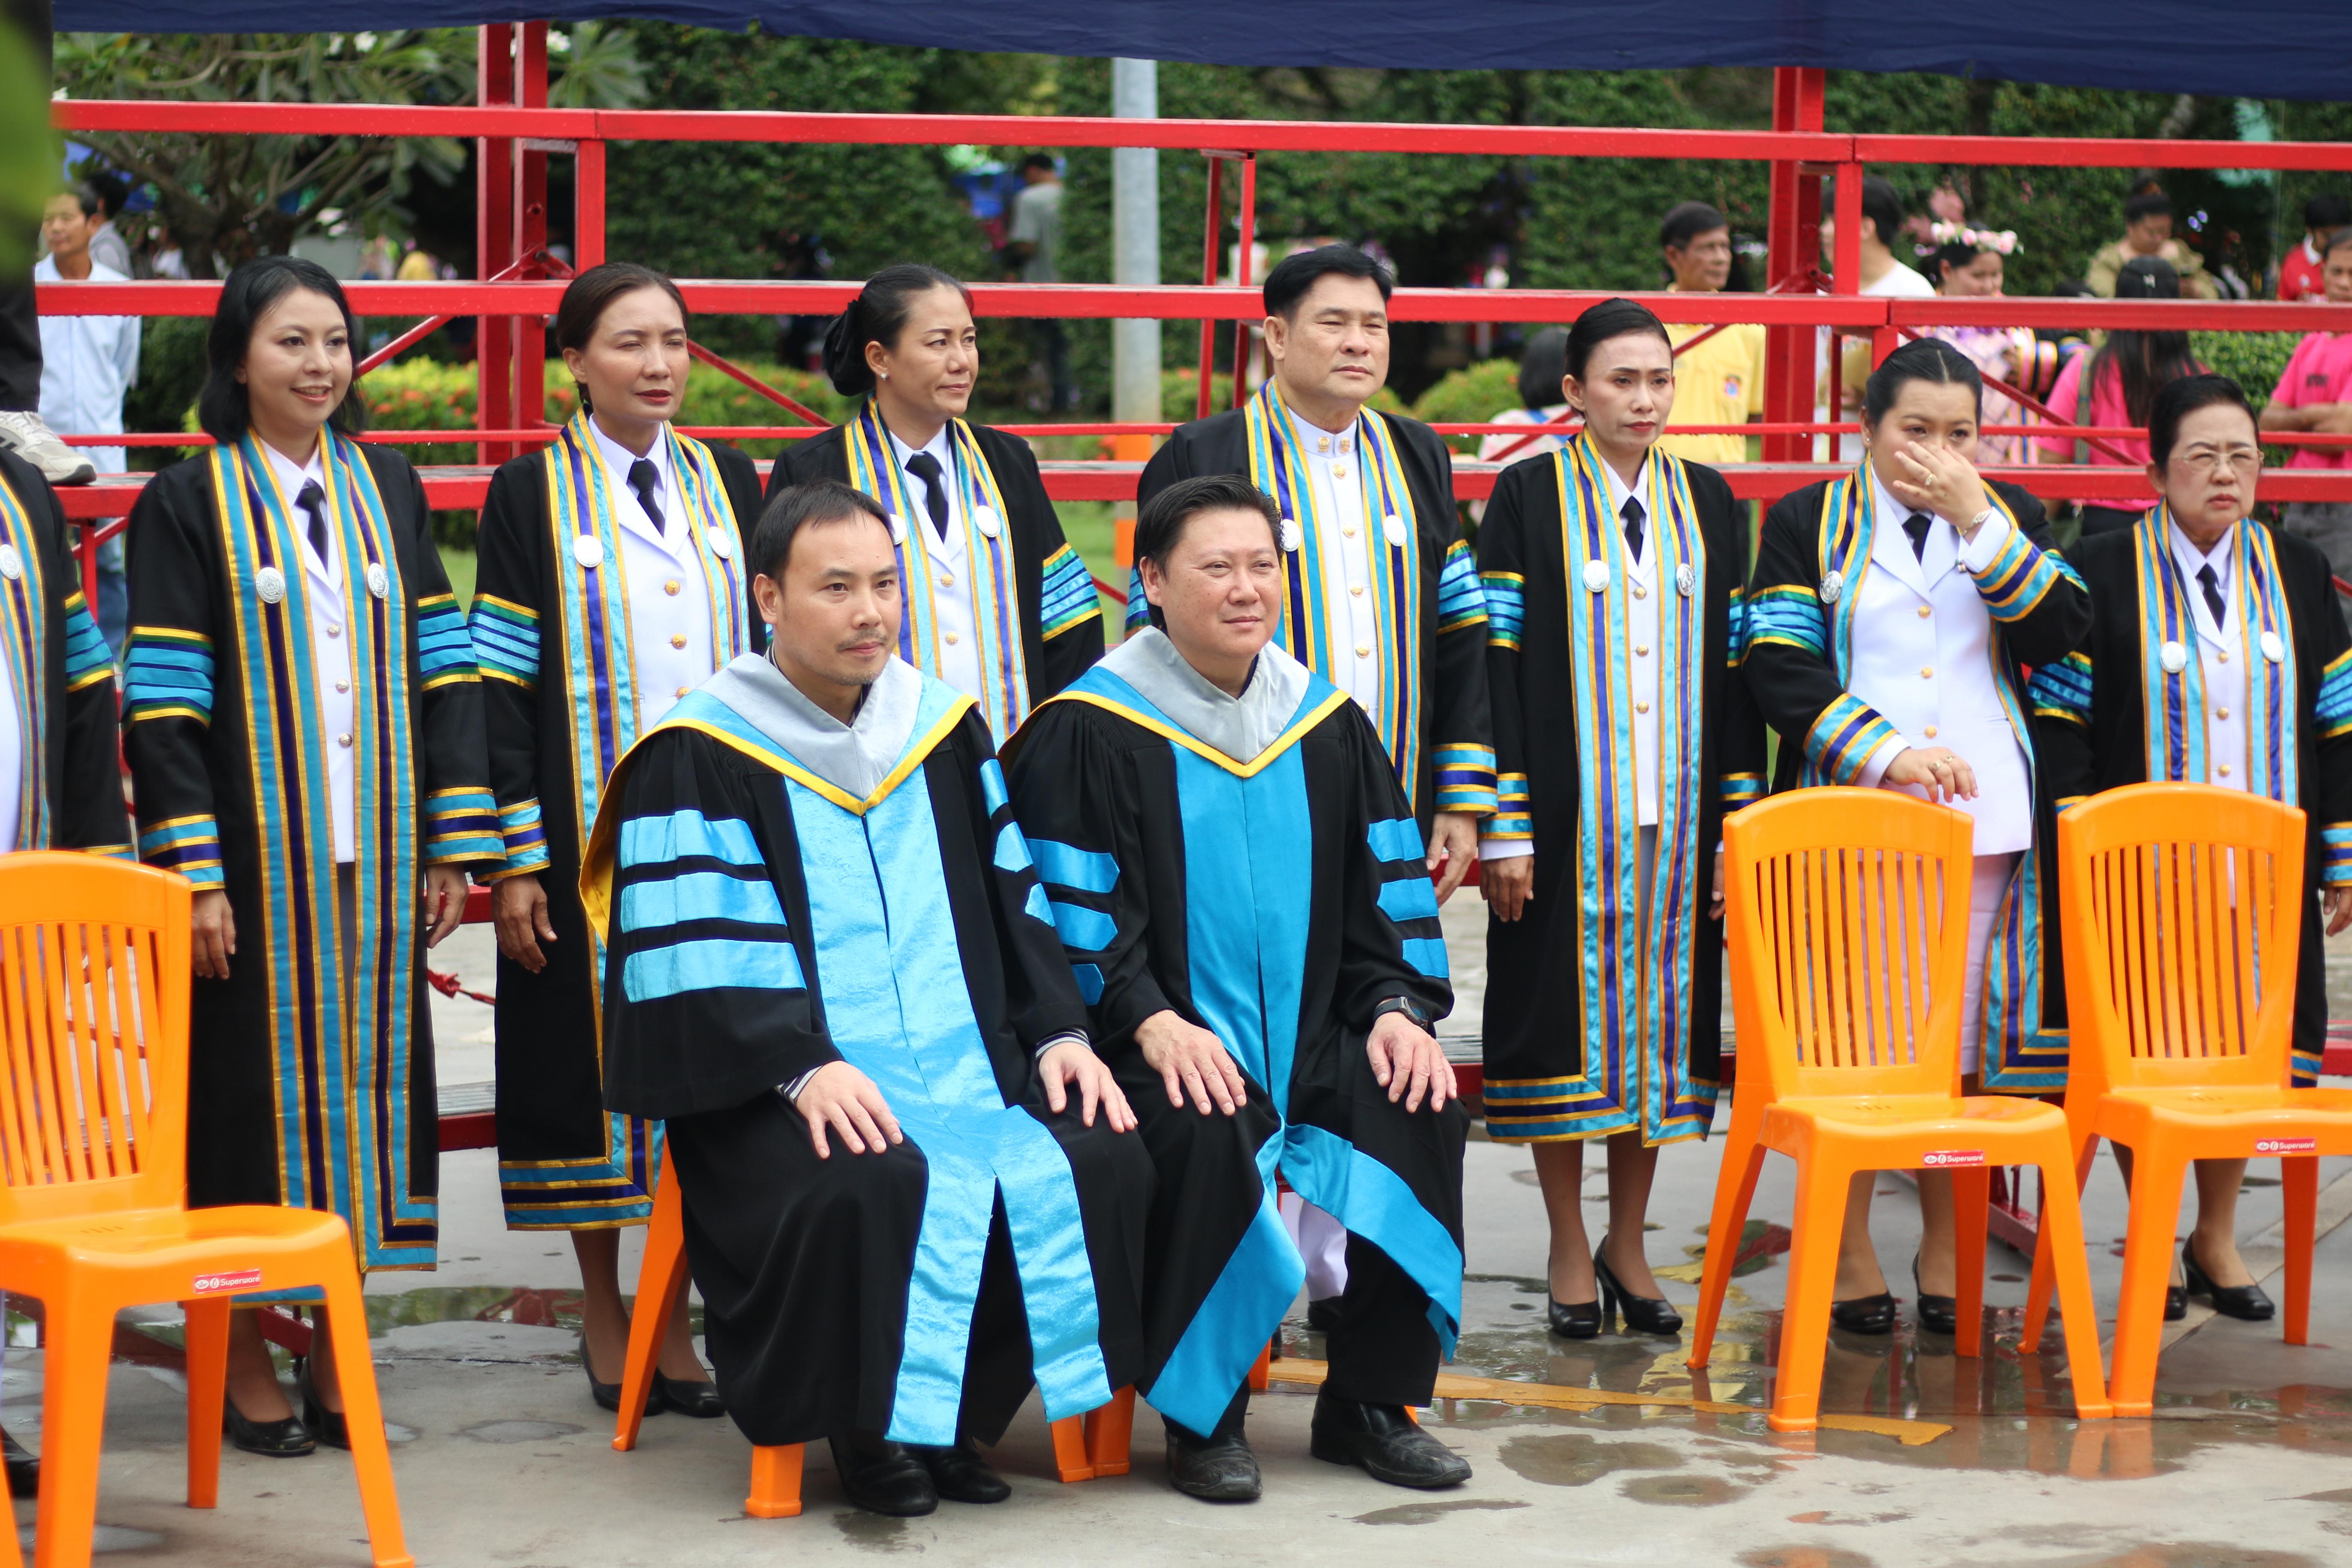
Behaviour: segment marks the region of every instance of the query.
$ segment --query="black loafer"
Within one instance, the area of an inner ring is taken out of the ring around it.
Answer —
[[[1547,1293],[1547,1318],[1549,1333],[1570,1340],[1588,1340],[1597,1336],[1601,1327],[1601,1308],[1599,1300],[1577,1303],[1563,1303]]]
[[[310,1430],[316,1441],[349,1452],[351,1444],[344,1413],[328,1410],[318,1396],[307,1358],[297,1377],[302,1423]]]
[[[1927,1294],[1919,1285],[1918,1258],[1916,1254],[1912,1267],[1916,1300],[1916,1317],[1921,1328],[1938,1334],[1955,1335],[1958,1327],[1956,1297]]]
[[[20,1499],[32,1499],[37,1497],[39,1476],[39,1459],[4,1430],[0,1430],[0,1460],[4,1460],[10,1496]]]
[[[727,1407],[714,1383],[707,1379],[687,1380],[671,1379],[656,1371],[653,1377],[650,1399],[664,1408],[695,1418],[709,1419],[724,1416]],[[617,1387],[614,1393],[616,1409],[618,1394]]]
[[[1200,1440],[1171,1424],[1167,1432],[1167,1466],[1171,1485],[1191,1497],[1216,1502],[1255,1501],[1261,1496],[1262,1483],[1258,1463],[1244,1432]]]
[[[311,1456],[317,1444],[299,1416],[291,1415],[276,1421],[257,1422],[247,1418],[237,1410],[233,1398],[224,1398],[224,1430],[236,1448],[273,1458]]]
[[[927,1468],[905,1446],[885,1440],[834,1437],[828,1440],[845,1500],[863,1510],[889,1517],[920,1517],[936,1511],[940,1495]]]
[[[622,1383],[604,1383],[595,1377],[583,1334],[581,1339],[578,1353],[595,1404],[604,1410],[617,1414],[621,1407]],[[657,1373],[649,1384],[644,1414],[648,1416],[661,1414],[667,1406],[663,1393],[664,1381]]]
[[[926,1471],[939,1498],[965,1503],[988,1504],[1003,1501],[1011,1496],[1011,1488],[966,1439],[947,1447],[905,1445]]]
[[[2193,1237],[2183,1240],[2182,1258],[2187,1280],[2186,1296],[2207,1296],[2217,1313],[2247,1321],[2267,1321],[2274,1316],[2276,1306],[2258,1284],[2235,1287],[2218,1287],[2193,1258]]]
[[[1373,1405],[1334,1396],[1327,1384],[1318,1395],[1310,1432],[1310,1454],[1320,1460],[1361,1468],[1376,1479],[1400,1487],[1432,1489],[1461,1485],[1472,1477],[1470,1465],[1412,1421],[1402,1405]]]
[[[1895,1326],[1896,1312],[1895,1299],[1889,1293],[1882,1291],[1874,1295],[1832,1303],[1830,1315],[1832,1326],[1852,1332],[1869,1335],[1889,1334]]]
[[[2185,1319],[2187,1308],[2187,1291],[2181,1287],[2167,1286],[2163,1317],[2165,1321],[2179,1321]]]
[[[1607,1237],[1594,1255],[1594,1268],[1601,1293],[1601,1317],[1606,1322],[1622,1313],[1628,1332],[1678,1338],[1684,1324],[1678,1310],[1664,1299],[1637,1296],[1624,1289],[1601,1256],[1607,1245]]]

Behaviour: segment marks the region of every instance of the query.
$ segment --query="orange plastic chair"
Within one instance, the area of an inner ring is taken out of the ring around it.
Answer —
[[[635,1303],[614,1448],[625,1453],[635,1447],[662,1338],[687,1279],[681,1204],[668,1151],[665,1143]],[[1051,1426],[1058,1479],[1066,1484],[1128,1473],[1135,1392],[1130,1385],[1116,1391],[1109,1403],[1091,1412],[1054,1421]],[[804,1445],[754,1446],[746,1514],[758,1518],[791,1518],[802,1512],[801,1487]]]
[[[2064,1108],[2081,1189],[2103,1137],[2133,1149],[2135,1161],[2110,1392],[2120,1415],[2149,1414],[2184,1172],[2193,1159],[2281,1156],[2286,1217],[2285,1342],[2306,1344],[2319,1155],[2352,1153],[2352,1090],[2291,1088],[2290,1043],[2305,901],[2305,814],[2241,792],[2181,783],[2119,787],[2069,808],[2059,819],[2060,889],[2072,1048]],[[2048,1312],[2048,1239],[2038,1247],[2022,1347],[2035,1346]]]
[[[339,1215],[294,1207],[184,1207],[191,887],[181,876],[79,853],[0,855],[0,1286],[43,1301],[47,1338],[36,1562],[39,1568],[81,1568],[91,1557],[108,1374],[116,1312],[133,1304],[177,1299],[186,1313],[189,1507],[216,1506],[231,1295],[301,1287],[323,1288],[362,1500],[377,1568],[408,1568],[351,1237]],[[13,1528],[0,1559],[17,1560]]]
[[[1861,1171],[1944,1168],[1955,1172],[1958,1216],[1958,1353],[1979,1353],[1990,1167],[2030,1164],[2059,1172],[2072,1157],[2062,1112],[2031,1099],[1960,1095],[1958,1038],[1971,863],[1971,820],[1963,813],[1885,791],[1816,787],[1746,808],[1727,822],[1727,912],[1740,1069],[1711,1219],[1690,1366],[1706,1365],[1748,1210],[1767,1151],[1795,1159],[1798,1187],[1770,1427],[1784,1433],[1814,1429],[1841,1227],[1850,1177]],[[2059,1181],[2045,1208],[2044,1233],[2053,1240],[2078,1415],[2108,1415],[2075,1189]]]

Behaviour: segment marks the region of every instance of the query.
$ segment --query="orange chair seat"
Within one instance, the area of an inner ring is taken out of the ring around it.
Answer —
[[[1777,1152],[1794,1153],[1824,1131],[1874,1145],[1885,1170],[1931,1167],[1958,1168],[2011,1163],[2002,1154],[2065,1129],[2063,1110],[2035,1100],[2006,1096],[1886,1095],[1847,1098],[1796,1098],[1772,1104],[1763,1111],[1759,1141]]]
[[[2129,1144],[2151,1129],[2179,1132],[2199,1140],[2200,1158],[2280,1154],[2281,1148],[2257,1149],[2257,1143],[2294,1139],[2313,1140],[2294,1152],[2326,1154],[2352,1153],[2352,1090],[2331,1089],[2290,1089],[2258,1085],[2182,1088],[2137,1088],[2112,1089],[2101,1095],[2095,1110],[2099,1134]],[[2232,1152],[2210,1146],[2216,1136],[2231,1137],[2244,1146]]]
[[[346,1232],[339,1217],[320,1211],[241,1205],[189,1210],[123,1211],[18,1223],[0,1234],[0,1266],[20,1278],[34,1256],[60,1258],[72,1268],[111,1271],[163,1271],[180,1262],[203,1262],[206,1276],[222,1272],[222,1245],[233,1239],[240,1255],[261,1268],[313,1258],[320,1247],[347,1249]],[[170,1300],[194,1294],[192,1279],[174,1282]],[[242,1289],[276,1289],[274,1286],[238,1287]]]

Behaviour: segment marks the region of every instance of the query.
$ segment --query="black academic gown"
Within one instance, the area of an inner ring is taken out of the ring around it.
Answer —
[[[1393,446],[1412,501],[1419,534],[1415,557],[1421,579],[1419,623],[1404,640],[1412,649],[1413,673],[1420,681],[1422,723],[1418,766],[1404,783],[1423,837],[1428,837],[1436,810],[1460,808],[1483,816],[1494,809],[1490,699],[1483,641],[1484,616],[1460,613],[1461,596],[1448,593],[1445,574],[1463,546],[1449,448],[1424,423],[1405,416],[1368,409],[1368,416],[1381,421]],[[1232,409],[1179,426],[1147,465],[1139,485],[1139,507],[1180,479],[1204,475],[1250,475],[1245,409]],[[1139,576],[1129,582],[1129,630],[1145,624]],[[1400,642],[1391,637],[1385,645],[1392,658]]]
[[[1484,1038],[1488,1130],[1500,1140],[1558,1141],[1638,1131],[1650,1143],[1703,1135],[1711,1122],[1720,1068],[1722,927],[1707,916],[1723,815],[1761,795],[1763,727],[1738,669],[1740,608],[1748,562],[1744,510],[1714,468],[1681,463],[1702,570],[1695,626],[1674,565],[1667,503],[1675,459],[1661,457],[1652,468],[1647,548],[1662,637],[1644,656],[1659,659],[1661,751],[1672,744],[1675,764],[1633,755],[1629,693],[1595,683],[1633,662],[1619,630],[1632,605],[1618,520],[1607,516],[1580,538],[1580,553],[1611,569],[1601,594],[1569,569],[1561,502],[1563,464],[1579,514],[1588,488],[1607,513],[1610,497],[1589,447],[1515,463],[1500,475],[1478,533],[1478,560],[1489,607],[1487,661],[1503,806],[1486,841],[1532,835],[1535,894],[1514,922],[1490,917]],[[1662,817],[1656,863],[1675,894],[1668,923],[1626,917],[1639,893],[1622,864],[1634,766],[1658,771]],[[1615,1005],[1587,1007],[1583,982],[1588,963],[1603,975]],[[1598,823],[1591,846],[1581,843],[1588,799]],[[1591,632],[1581,647],[1570,629],[1580,609]],[[1654,1037],[1643,1027],[1653,1015],[1663,1022]]]
[[[964,700],[929,681],[924,717],[899,770],[853,811],[837,805],[811,773],[704,688],[681,702],[617,770],[588,854],[589,910],[610,937],[604,1022],[606,1104],[616,1112],[662,1119],[681,1190],[688,1261],[705,1303],[707,1344],[730,1413],[752,1443],[772,1446],[865,1429],[912,1443],[996,1442],[1034,1381],[1054,1419],[1098,1405],[1140,1371],[1141,1234],[1154,1181],[1142,1141],[1046,1108],[1033,1050],[1087,1022],[1008,804],[985,726]],[[880,1154],[815,1153],[803,1121],[778,1090],[814,1069],[846,1059],[877,1083],[907,1136]]]
[[[2274,552],[2291,632],[2284,640],[2296,678],[2296,706],[2291,718],[2298,763],[2292,803],[2306,812],[2305,893],[2292,1039],[2295,1080],[2307,1087],[2316,1079],[2325,1048],[2328,1016],[2319,887],[2352,881],[2352,647],[2325,554],[2309,542],[2257,520],[2240,525],[2263,531]],[[2137,559],[2143,522],[2078,542],[2071,556],[2091,593],[2092,621],[2070,656],[2036,673],[2032,688],[2038,752],[2058,808],[2109,789],[2149,781],[2144,676],[2161,642],[2142,631],[2146,623]],[[2055,875],[2046,882],[2045,950],[2052,975],[2063,973]],[[2063,987],[2051,989],[2056,1021],[2063,1026]]]
[[[56,495],[40,473],[13,454],[0,450],[0,543],[15,552],[16,573],[0,572],[0,654],[9,663],[16,710],[0,718],[16,727],[25,764],[18,815],[11,837],[18,849],[81,849],[126,858],[132,853],[119,761],[119,713],[112,660],[87,605],[78,561],[69,549],[70,529]]]
[[[1103,1051],[1118,1072],[1160,1172],[1144,1293],[1148,1373],[1138,1387],[1161,1415],[1199,1434],[1214,1430],[1298,1289],[1305,1268],[1275,1209],[1274,1173],[1348,1228],[1349,1284],[1328,1346],[1334,1389],[1363,1403],[1424,1405],[1459,1326],[1462,1168],[1467,1118],[1457,1101],[1409,1113],[1377,1083],[1364,1047],[1379,1005],[1405,997],[1434,1021],[1452,1006],[1436,906],[1410,808],[1364,713],[1326,682],[1312,679],[1291,730],[1250,768],[1193,742],[1104,665],[1032,718],[1007,752],[1013,798]],[[1136,1026],[1164,1009],[1217,1034],[1250,1081],[1246,1104],[1233,1117],[1175,1107],[1133,1040]]]
[[[373,480],[383,520],[341,533],[343,595],[359,721],[353,735],[329,737],[320,722],[304,601],[315,584],[301,564],[299,522],[225,521],[215,500],[215,454],[186,460],[155,476],[135,501],[127,535],[131,620],[124,746],[131,768],[142,858],[226,892],[238,940],[228,979],[192,983],[187,1191],[191,1205],[282,1205],[333,1210],[350,1223],[362,1269],[433,1268],[437,1230],[437,1110],[419,889],[425,866],[488,868],[500,856],[471,646],[430,532],[430,514],[416,470],[394,449],[339,441],[338,473]],[[339,952],[336,864],[329,826],[328,749],[350,740],[356,771],[356,951]],[[264,512],[268,479],[236,510]]]
[[[657,1162],[647,1128],[607,1113],[599,1076],[596,976],[578,890],[581,856],[588,825],[580,820],[582,752],[575,741],[563,616],[569,600],[559,585],[544,458],[536,452],[508,461],[493,477],[480,520],[474,619],[477,638],[494,645],[484,659],[483,696],[493,789],[509,823],[535,809],[540,838],[518,822],[509,836],[516,868],[538,875],[556,939],[539,944],[546,964],[537,974],[501,953],[496,962],[496,1110],[502,1192],[510,1229],[579,1229],[640,1223],[650,1214],[649,1177]],[[733,447],[709,445],[740,530],[734,561],[741,562],[761,507],[760,480],[751,461]],[[766,644],[755,601],[743,592],[745,647]],[[619,658],[629,654],[625,637],[612,643]],[[587,799],[604,781],[591,779]]]

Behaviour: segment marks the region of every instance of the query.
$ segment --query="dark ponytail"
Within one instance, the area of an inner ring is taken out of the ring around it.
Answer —
[[[1864,388],[1864,424],[1874,428],[1897,400],[1903,384],[1915,381],[1967,386],[1971,395],[1980,419],[1984,383],[1979,369],[1949,342],[1927,337],[1906,342],[1891,353],[1870,375]]]
[[[938,288],[954,289],[970,309],[971,293],[962,282],[940,268],[921,263],[898,263],[873,275],[828,331],[823,354],[824,369],[836,392],[852,397],[872,392],[877,377],[866,358],[866,344],[874,341],[894,349],[905,327],[915,299]]]
[[[1570,330],[1565,342],[1564,374],[1583,381],[1590,357],[1602,342],[1621,335],[1652,333],[1672,347],[1671,334],[1653,311],[1639,302],[1622,298],[1610,298],[1590,307],[1580,315]]]

